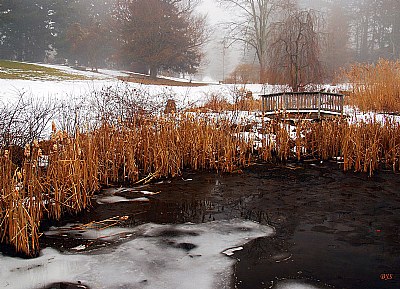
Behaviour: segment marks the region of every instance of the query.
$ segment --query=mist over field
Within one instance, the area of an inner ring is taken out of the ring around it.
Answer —
[[[395,60],[399,58],[400,44],[399,1],[350,0],[344,1],[311,0],[235,1],[231,0],[175,1],[173,5],[167,1],[102,1],[80,0],[61,2],[48,0],[22,1],[4,0],[0,8],[0,58],[14,60],[47,62],[83,66],[93,69],[115,67],[155,75],[159,74],[179,76],[188,75],[197,79],[240,81],[238,75],[246,69],[255,72],[250,77],[252,82],[287,83],[283,76],[297,67],[317,66],[316,70],[305,69],[297,74],[298,82],[290,85],[303,85],[310,82],[333,82],[337,72],[354,62],[365,62],[374,63],[381,58]],[[299,60],[291,61],[282,51],[294,50],[302,43],[307,43],[305,50],[296,52]],[[293,36],[306,24],[308,31],[295,43]],[[177,12],[184,13],[185,17],[173,19]],[[252,20],[264,14],[269,17],[259,18],[258,23]],[[308,24],[302,20],[306,15],[310,18]]]

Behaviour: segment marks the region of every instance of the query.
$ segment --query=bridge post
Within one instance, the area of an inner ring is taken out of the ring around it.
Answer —
[[[318,117],[320,120],[321,114],[321,94],[319,91],[318,93],[317,103],[318,107]]]
[[[341,112],[341,117],[343,117],[344,105],[344,95],[339,96],[341,97],[340,105],[342,106],[340,108]]]

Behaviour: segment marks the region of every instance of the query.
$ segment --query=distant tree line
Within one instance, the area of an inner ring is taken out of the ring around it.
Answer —
[[[247,50],[253,52],[259,69],[259,81],[264,82],[289,84],[294,90],[301,90],[306,84],[332,80],[339,69],[345,67],[353,62],[362,62],[375,63],[381,58],[395,60],[400,58],[400,0],[331,0],[309,1],[308,5],[314,4],[313,7],[304,6],[302,0],[217,0],[223,7],[230,9],[236,15],[231,21],[226,23],[227,38],[232,43],[241,42]],[[234,78],[239,71],[235,70],[230,78]],[[243,66],[237,67],[243,71]]]
[[[323,59],[326,63],[328,74],[352,62],[377,63],[380,58],[391,60],[398,60],[400,56],[400,0],[326,0],[325,11],[327,40],[324,44],[325,53]]]
[[[28,0],[0,0],[0,59],[40,62],[52,60],[62,64],[66,60],[72,65],[76,64],[90,67],[95,70],[99,67],[109,66],[115,66],[139,70],[146,73],[150,71],[152,76],[156,76],[161,69],[175,72],[192,73],[196,72],[202,58],[202,45],[206,39],[205,18],[196,15],[193,11],[198,1],[188,0]]]

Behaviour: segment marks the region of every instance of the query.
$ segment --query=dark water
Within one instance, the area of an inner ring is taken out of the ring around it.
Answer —
[[[277,232],[273,237],[260,238],[245,245],[244,250],[235,252],[234,256],[238,261],[235,267],[235,288],[246,289],[271,288],[278,280],[295,279],[324,288],[341,288],[358,289],[365,288],[400,289],[400,175],[389,172],[381,172],[370,178],[361,174],[343,173],[335,163],[291,164],[284,166],[275,166],[264,164],[256,164],[240,173],[233,174],[203,173],[186,173],[181,177],[144,187],[119,191],[117,195],[132,199],[139,195],[137,191],[141,189],[161,193],[148,197],[151,201],[143,203],[128,202],[94,206],[91,210],[77,218],[84,223],[119,216],[130,216],[124,225],[133,226],[146,222],[167,223],[204,222],[221,219],[244,218],[273,226]],[[72,241],[49,236],[42,239],[42,246],[53,246],[66,249],[77,245]],[[61,288],[59,283],[51,288]]]

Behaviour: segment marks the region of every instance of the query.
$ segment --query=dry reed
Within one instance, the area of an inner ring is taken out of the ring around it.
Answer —
[[[73,135],[54,129],[50,140],[40,143],[36,141],[26,146],[23,167],[17,168],[11,161],[11,151],[3,150],[0,157],[1,186],[0,203],[0,241],[11,244],[17,251],[32,256],[38,252],[39,225],[43,218],[60,219],[63,213],[75,213],[85,209],[90,203],[91,197],[101,186],[116,183],[145,183],[157,178],[178,176],[186,168],[197,170],[217,170],[225,172],[232,172],[249,164],[254,158],[259,156],[268,161],[277,160],[283,162],[291,159],[302,160],[308,158],[326,160],[338,158],[342,160],[344,170],[354,170],[371,174],[382,166],[396,171],[400,170],[400,125],[388,119],[381,123],[374,120],[352,124],[341,118],[318,122],[310,122],[299,119],[295,125],[274,121],[265,124],[262,131],[263,136],[261,149],[254,150],[254,143],[244,137],[245,127],[234,125],[228,120],[216,119],[189,113],[176,115],[174,113],[162,116],[137,115],[128,122],[120,120],[115,124],[105,123],[93,131],[80,132],[78,127]]]
[[[348,70],[344,72],[344,78],[348,80],[352,86],[352,90],[349,99],[349,104],[357,107],[363,111],[372,111],[400,113],[400,62],[381,59],[377,64],[358,64],[354,65]]]
[[[391,120],[387,119],[383,122],[372,120],[351,124],[346,120],[341,118],[337,118],[328,121],[314,122],[306,122],[299,120],[296,126],[291,126],[287,124],[277,123],[272,123],[265,126],[265,132],[267,136],[263,141],[263,150],[261,155],[264,160],[270,161],[274,159],[274,155],[279,161],[286,161],[290,159],[295,159],[300,160],[309,158],[322,160],[337,159],[342,160],[344,171],[353,170],[356,172],[363,172],[371,174],[381,167],[386,169],[390,168],[394,173],[400,170],[400,124]],[[275,138],[267,137],[274,136]]]
[[[51,139],[40,144],[36,141],[25,148],[25,158],[22,168],[18,169],[11,161],[9,150],[3,151],[0,162],[1,175],[0,218],[0,237],[2,242],[11,244],[18,251],[30,256],[34,255],[39,251],[38,242],[40,221],[46,216],[51,219],[60,219],[63,213],[76,213],[86,208],[90,203],[91,197],[100,186],[115,183],[123,183],[148,182],[155,178],[174,176],[179,175],[184,168],[220,170],[230,172],[249,163],[250,151],[248,143],[240,137],[241,126],[233,126],[227,121],[199,118],[192,115],[171,115],[154,117],[139,115],[128,123],[120,121],[116,124],[104,123],[94,131],[81,133],[77,127],[74,136],[58,130],[54,126]],[[44,158],[47,162],[44,167],[40,165]]]

